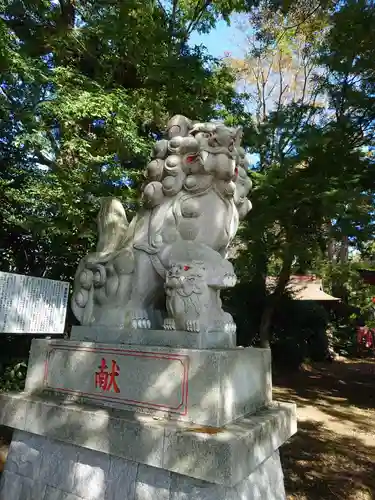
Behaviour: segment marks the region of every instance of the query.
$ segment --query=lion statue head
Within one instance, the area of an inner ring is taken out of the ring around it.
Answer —
[[[213,188],[223,199],[233,199],[241,219],[251,210],[251,203],[246,197],[252,186],[251,181],[247,174],[247,163],[244,150],[240,145],[242,137],[242,129],[228,127],[219,122],[200,123],[194,122],[183,116],[177,114],[168,123],[166,137],[155,144],[152,154],[152,158],[147,167],[146,180],[143,190],[144,201],[149,208],[156,207],[164,202],[166,198],[174,197],[181,193],[189,193],[194,196]],[[189,204],[187,210],[192,209]]]

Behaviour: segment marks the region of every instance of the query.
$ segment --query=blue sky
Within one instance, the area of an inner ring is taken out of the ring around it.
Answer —
[[[234,20],[229,27],[225,21],[219,21],[217,24],[215,29],[208,34],[200,35],[194,32],[190,38],[190,45],[198,45],[203,44],[211,55],[218,58],[223,57],[225,52],[230,52],[232,56],[240,58],[243,57],[243,47],[245,46],[244,41],[244,36],[236,26],[235,21]],[[254,153],[255,154],[248,154],[248,159],[251,165],[256,164],[259,160],[259,155]]]
[[[229,52],[236,57],[240,57],[241,53],[240,44],[241,46],[241,34],[237,28],[234,20],[229,27],[225,21],[219,21],[214,29],[209,34],[201,35],[194,32],[190,38],[190,45],[198,45],[202,44],[206,46],[209,53],[215,57],[223,57],[225,52]]]

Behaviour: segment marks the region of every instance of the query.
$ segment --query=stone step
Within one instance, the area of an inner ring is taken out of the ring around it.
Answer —
[[[119,457],[213,483],[232,486],[244,479],[296,432],[296,408],[294,404],[286,403],[275,403],[253,415],[246,416],[221,428],[210,428],[199,426],[192,426],[187,423],[160,419],[123,410],[99,408],[95,406],[66,402],[61,398],[49,399],[22,393],[20,394],[0,394],[0,424],[30,433]]]

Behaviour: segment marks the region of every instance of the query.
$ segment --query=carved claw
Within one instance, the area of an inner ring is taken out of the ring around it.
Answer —
[[[187,320],[186,323],[186,330],[190,332],[199,332],[200,330],[200,322],[197,320]]]
[[[230,323],[225,323],[224,327],[224,331],[227,333],[235,333],[236,331],[236,324],[233,322],[228,322]]]
[[[143,310],[132,310],[129,312],[131,319],[131,327],[134,329],[147,329],[151,328],[151,323],[148,318],[147,312]]]
[[[165,318],[164,321],[163,326],[165,330],[175,330],[175,322],[173,318]]]

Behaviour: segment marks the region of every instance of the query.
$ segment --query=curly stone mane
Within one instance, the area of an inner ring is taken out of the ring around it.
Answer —
[[[177,115],[169,122],[165,139],[158,141],[153,148],[152,158],[147,166],[146,181],[143,190],[144,201],[148,207],[156,207],[168,198],[174,197],[183,192],[195,195],[202,193],[212,188],[223,198],[233,198],[240,217],[245,216],[252,206],[246,196],[251,188],[251,182],[246,171],[247,164],[244,149],[239,146],[242,136],[242,128],[230,128],[220,123],[196,123],[183,116]],[[214,154],[217,160],[221,155],[220,161],[210,161],[210,153]]]

